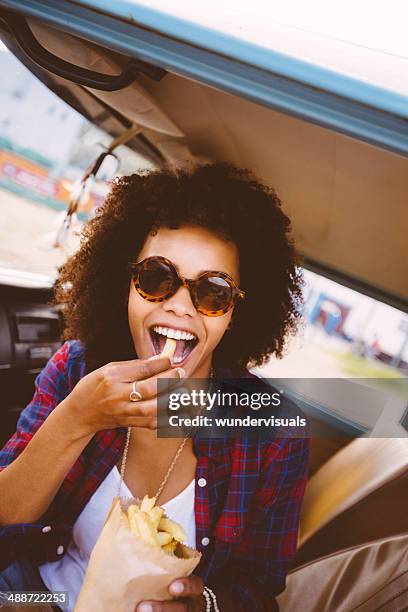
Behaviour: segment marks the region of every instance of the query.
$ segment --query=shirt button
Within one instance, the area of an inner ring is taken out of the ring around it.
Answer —
[[[200,478],[197,483],[200,488],[201,486],[201,488],[206,486],[207,482],[205,478]]]
[[[52,527],[51,529],[51,526],[46,526],[42,528],[42,533],[46,533],[50,531],[51,531]]]
[[[203,546],[207,546],[208,545],[210,541],[208,537],[203,537],[201,541],[201,543]]]
[[[62,555],[64,552],[64,547],[63,545],[59,545],[56,550],[56,551],[58,555]]]

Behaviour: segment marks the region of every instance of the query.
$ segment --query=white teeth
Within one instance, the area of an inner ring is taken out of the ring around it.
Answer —
[[[180,363],[183,359],[183,357],[177,356],[175,357],[173,357],[173,363]]]
[[[170,328],[160,326],[156,326],[152,329],[157,333],[165,336],[170,338],[179,339],[190,340],[197,339],[195,335],[185,331],[177,330]]]

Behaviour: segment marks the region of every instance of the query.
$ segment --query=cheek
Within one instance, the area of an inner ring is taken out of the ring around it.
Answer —
[[[205,323],[207,331],[207,336],[209,344],[214,347],[219,343],[227,330],[229,324],[231,319],[231,313],[229,313],[221,317],[207,317],[207,321]]]
[[[129,326],[131,330],[137,330],[143,322],[145,318],[151,311],[156,304],[150,303],[139,296],[136,291],[131,288],[129,295],[128,306],[128,314]]]

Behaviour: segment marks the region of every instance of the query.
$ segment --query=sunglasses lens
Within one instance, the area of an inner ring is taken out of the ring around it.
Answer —
[[[161,298],[174,291],[174,275],[172,269],[164,262],[152,259],[144,262],[143,266],[139,272],[138,281],[140,289],[148,296],[152,298]]]
[[[200,311],[210,315],[215,315],[222,314],[228,310],[232,304],[232,288],[226,279],[216,276],[209,276],[201,278],[196,289],[196,297],[198,305]]]

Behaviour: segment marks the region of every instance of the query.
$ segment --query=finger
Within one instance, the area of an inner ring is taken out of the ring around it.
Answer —
[[[158,380],[167,380],[169,381],[167,385],[163,384],[161,391],[162,393],[166,392],[170,388],[174,388],[185,375],[185,371],[181,368],[173,368],[161,373],[156,376],[151,377],[142,381],[137,381],[136,389],[141,395],[143,400],[157,396],[160,389],[158,382]],[[131,385],[129,391],[129,395],[132,390],[133,386]]]
[[[203,580],[199,577],[194,575],[189,576],[184,578],[180,578],[174,581],[170,584],[169,589],[171,595],[178,597],[196,597],[203,594],[204,586]]]
[[[150,399],[133,402],[128,401],[122,411],[121,415],[125,421],[129,420],[129,425],[131,425],[130,421],[142,417],[157,418],[157,398],[150,398]]]
[[[179,601],[165,601],[161,602],[155,601],[145,601],[140,603],[139,603],[136,609],[136,612],[188,612],[189,608],[188,603]]]
[[[160,357],[155,359],[145,360],[141,360],[137,359],[128,361],[109,363],[101,369],[101,374],[107,376],[112,380],[120,382],[132,382],[147,379],[162,372],[170,369],[171,363],[169,357]]]

